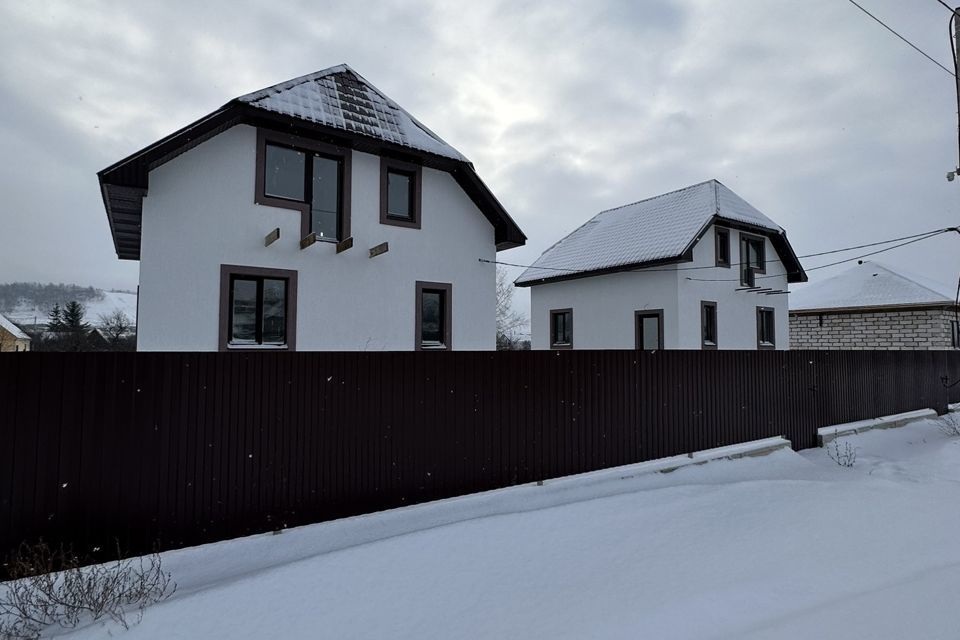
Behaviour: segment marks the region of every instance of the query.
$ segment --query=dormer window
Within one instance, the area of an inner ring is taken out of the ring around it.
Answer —
[[[349,236],[349,155],[346,150],[317,141],[261,130],[258,135],[256,188],[255,200],[258,204],[299,210],[302,214],[301,231],[302,238],[314,232],[318,240],[339,241]]]
[[[421,166],[383,157],[381,161],[380,219],[381,224],[420,229],[421,224],[420,218],[421,210]]]

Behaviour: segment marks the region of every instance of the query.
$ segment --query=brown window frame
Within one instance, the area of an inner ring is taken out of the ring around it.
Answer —
[[[731,268],[730,249],[730,231],[727,227],[714,227],[715,235],[715,266],[726,268]],[[721,259],[721,246],[725,246],[726,250],[726,259]]]
[[[350,149],[299,136],[258,128],[257,133],[255,191],[254,202],[260,205],[301,211],[301,239],[306,237],[312,232],[311,205],[309,201],[304,202],[290,199],[266,195],[265,190],[265,164],[266,148],[268,144],[290,148],[310,155],[315,154],[338,159],[341,164],[340,189],[340,207],[337,238],[318,238],[319,241],[334,242],[341,241],[351,236],[351,164],[352,154]]]
[[[566,350],[573,349],[574,341],[574,327],[573,308],[561,308],[559,309],[551,309],[549,312],[549,329],[550,349],[559,350]],[[569,342],[561,343],[557,342],[556,337],[554,317],[562,314],[569,314],[569,320],[568,324],[569,332]]]
[[[220,282],[219,351],[237,351],[261,349],[295,351],[296,347],[297,287],[298,271],[280,269],[220,264]],[[244,276],[274,279],[283,279],[287,280],[286,323],[286,345],[282,346],[249,345],[235,346],[229,345],[230,323],[231,280],[233,276]]]
[[[643,342],[642,319],[645,317],[658,317],[658,338],[659,348],[655,350],[661,350],[665,349],[664,336],[664,309],[647,309],[645,310],[635,310],[634,315],[635,341],[635,350],[643,350]]]
[[[415,164],[381,156],[380,173],[380,224],[415,229],[421,229],[422,197],[422,166]],[[407,218],[389,215],[388,211],[389,197],[389,173],[396,173],[406,175],[411,178],[411,206],[412,218]]]
[[[749,253],[744,251],[746,242],[751,241],[759,241],[761,249],[760,252],[759,266],[754,269],[754,274],[766,274],[766,237],[744,232],[740,232],[739,238],[740,254],[739,258],[740,262],[740,284],[745,286],[749,284],[746,277],[746,271],[749,267],[748,260]]]
[[[776,349],[776,313],[774,307],[756,306],[757,342],[757,346],[758,350],[772,350]],[[762,340],[761,329],[762,325],[761,320],[761,313],[769,312],[771,316],[770,330],[771,334],[769,343]]]
[[[713,301],[701,301],[700,307],[701,329],[701,349],[706,350],[717,350],[719,341],[718,336],[718,325],[717,302]],[[707,340],[706,324],[706,314],[708,309],[712,309],[713,317],[713,342]]]
[[[452,308],[452,283],[447,283],[424,281],[417,281],[415,299],[415,351],[447,351],[452,350],[452,327],[453,323]],[[443,345],[424,345],[422,341],[422,296],[425,291],[442,291],[444,295],[443,311],[444,315],[443,338]]]

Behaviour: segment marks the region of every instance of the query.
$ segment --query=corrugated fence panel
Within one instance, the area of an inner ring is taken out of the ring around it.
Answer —
[[[91,558],[138,552],[196,544],[779,435],[789,438],[796,448],[815,447],[817,427],[927,407],[943,412],[948,402],[960,402],[960,352],[869,352],[861,351],[715,352],[557,351],[551,352],[365,353],[25,353],[0,356],[0,554],[35,539],[67,543]]]

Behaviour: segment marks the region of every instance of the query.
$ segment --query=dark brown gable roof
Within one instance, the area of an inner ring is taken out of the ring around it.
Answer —
[[[450,173],[494,227],[496,247],[500,250],[524,245],[526,237],[475,171],[472,163],[346,65],[339,66],[291,80],[235,99],[216,111],[99,172],[100,186],[118,258],[137,260],[140,255],[142,200],[147,193],[149,171],[237,124],[247,124],[313,138],[373,154],[407,160]]]

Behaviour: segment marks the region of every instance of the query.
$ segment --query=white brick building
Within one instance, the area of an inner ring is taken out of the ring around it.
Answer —
[[[790,295],[790,344],[792,349],[909,350],[942,350],[960,348],[960,332],[955,301],[946,286],[913,276],[907,276],[875,262],[866,262],[823,282],[811,284]]]

